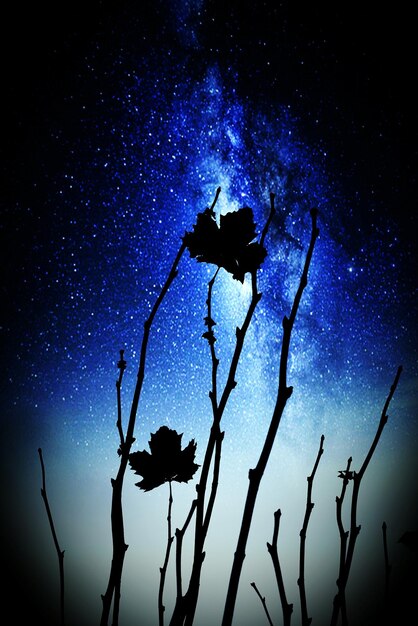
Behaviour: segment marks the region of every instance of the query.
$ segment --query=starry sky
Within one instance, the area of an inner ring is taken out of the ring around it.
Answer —
[[[295,390],[286,408],[260,493],[237,603],[236,625],[265,623],[261,605],[249,583],[256,580],[278,624],[281,614],[266,542],[271,540],[274,510],[281,507],[285,584],[298,616],[298,543],[306,499],[306,477],[311,473],[322,433],[325,447],[313,489],[314,508],[307,543],[308,602],[315,624],[330,617],[338,563],[338,537],[334,502],[342,484],[337,475],[352,455],[354,469],[360,466],[375,433],[383,405],[399,365],[404,369],[389,411],[389,420],[367,475],[359,508],[361,531],[352,575],[353,614],[379,601],[382,520],[386,521],[395,573],[410,557],[397,542],[402,532],[416,528],[417,375],[417,251],[416,124],[411,84],[414,62],[412,22],[407,8],[363,10],[355,5],[332,7],[282,2],[155,1],[114,3],[94,0],[87,7],[74,5],[13,9],[5,16],[1,45],[3,96],[1,234],[2,299],[1,326],[3,374],[1,384],[3,532],[10,549],[11,587],[18,581],[27,596],[39,598],[30,609],[53,619],[57,614],[58,568],[41,496],[38,447],[44,451],[50,498],[66,562],[68,625],[98,624],[111,559],[110,480],[118,468],[115,383],[120,348],[128,361],[122,391],[124,417],[128,416],[137,370],[143,327],[184,235],[222,187],[216,214],[251,206],[259,235],[269,214],[269,194],[274,191],[277,210],[266,239],[267,256],[258,277],[262,295],[247,337],[233,392],[221,425],[225,431],[220,489],[208,544],[198,616],[199,626],[219,624],[247,485],[248,469],[257,462],[277,393],[282,318],[290,312],[310,236],[309,208],[317,206],[320,233],[291,343],[288,380]],[[204,339],[207,287],[215,269],[186,255],[152,329],[134,449],[147,449],[150,434],[164,424],[197,441],[197,463],[201,463],[210,426],[210,353]],[[120,624],[156,624],[159,571],[165,547],[168,488],[142,494],[128,473],[125,490],[127,550]],[[221,271],[214,286],[214,300],[220,385],[224,385],[236,336],[249,302],[250,288]],[[195,492],[192,484],[174,484],[173,524],[181,526]],[[174,588],[167,584],[167,611]]]

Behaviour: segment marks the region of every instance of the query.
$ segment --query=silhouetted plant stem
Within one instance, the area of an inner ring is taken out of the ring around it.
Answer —
[[[122,450],[125,442],[122,423],[121,389],[123,376],[126,369],[126,362],[124,358],[124,350],[120,349],[120,358],[117,364],[119,371],[119,376],[116,382],[117,398],[117,419],[116,426],[119,434],[120,442],[119,450]],[[115,581],[114,600],[114,607],[113,611],[115,616],[119,614],[120,600],[121,577]]]
[[[307,477],[308,486],[307,491],[307,497],[305,514],[302,528],[300,532],[300,546],[299,569],[299,577],[297,582],[299,587],[301,610],[301,618],[302,626],[309,626],[313,618],[308,617],[305,583],[305,555],[306,535],[311,513],[314,507],[314,503],[312,501],[312,488],[313,482],[320,459],[323,453],[324,434],[321,437],[319,450],[316,459],[311,475]]]
[[[319,234],[317,226],[317,209],[310,210],[312,224],[311,237],[300,282],[294,300],[289,319],[285,316],[283,320],[283,336],[280,360],[278,394],[269,429],[256,467],[249,470],[249,485],[242,520],[241,526],[231,572],[222,622],[222,626],[231,626],[234,612],[240,577],[243,563],[245,556],[245,551],[260,483],[266,467],[285,406],[292,393],[293,388],[287,386],[287,368],[291,334],[303,292],[308,282],[308,272],[316,240]]]
[[[64,590],[64,550],[61,550],[59,544],[47,495],[46,486],[46,477],[42,451],[39,447],[38,452],[40,460],[42,476],[42,482],[41,495],[43,499],[50,527],[54,543],[58,558],[59,566],[60,594],[60,600],[59,604],[60,608],[60,626],[64,626],[65,622],[65,610],[64,603],[65,597]]]
[[[122,348],[120,351],[120,359],[117,365],[119,370],[119,377],[116,382],[117,396],[117,421],[116,425],[119,433],[120,439],[120,446],[123,447],[124,443],[124,436],[122,424],[122,417],[121,394],[121,388],[123,376],[124,372],[126,368],[126,362],[124,359],[124,351]]]
[[[387,541],[387,527],[386,522],[383,522],[382,527],[383,548],[384,552],[385,577],[384,592],[384,603],[385,613],[387,616],[387,611],[389,608],[389,587],[391,570],[391,566],[389,562],[388,550]]]
[[[349,457],[347,463],[346,470],[342,472],[343,483],[340,496],[336,496],[336,515],[340,538],[339,577],[342,577],[345,562],[347,543],[349,532],[345,530],[342,519],[342,507],[349,481],[351,462],[352,464],[352,457]],[[343,626],[346,626],[347,622],[345,592],[343,592],[341,596],[341,613]]]
[[[182,529],[177,528],[175,533],[176,537],[176,587],[177,591],[176,596],[179,602],[182,598],[182,542],[186,531],[194,514],[197,503],[197,499],[193,500],[193,501],[187,517]]]
[[[276,577],[283,614],[283,626],[290,626],[293,608],[293,604],[288,604],[283,579],[278,553],[278,548],[277,546],[280,522],[281,515],[281,511],[279,508],[274,514],[274,524],[273,535],[271,544],[267,542],[267,548],[272,560],[274,570]]]
[[[177,595],[175,608],[169,626],[192,626],[196,609],[198,598],[202,565],[205,557],[204,546],[210,522],[217,493],[222,444],[224,434],[220,429],[220,422],[231,393],[236,386],[235,376],[242,351],[246,334],[258,303],[262,295],[257,288],[257,271],[251,272],[252,297],[243,323],[241,328],[236,327],[236,343],[223,393],[218,404],[217,373],[219,361],[214,346],[216,339],[213,332],[214,321],[212,317],[212,294],[214,282],[218,273],[219,268],[208,284],[207,315],[204,321],[209,330],[203,335],[209,342],[212,365],[212,387],[209,393],[212,407],[213,420],[202,466],[200,478],[197,487],[194,551],[192,568],[188,588],[184,596]],[[263,243],[275,211],[274,204],[274,194],[270,194],[270,213],[259,241]],[[211,490],[205,511],[205,501],[210,469],[213,465]],[[219,187],[211,209],[219,196]]]
[[[362,479],[378,444],[381,435],[388,419],[387,410],[397,387],[402,370],[402,366],[399,366],[382,411],[377,431],[369,450],[359,471],[353,473],[353,487],[351,503],[350,530],[346,556],[342,573],[337,580],[337,585],[338,591],[334,598],[332,615],[331,620],[331,626],[336,626],[344,597],[353,558],[356,542],[361,526],[357,524],[357,510],[358,498]]]
[[[125,553],[128,547],[125,542],[122,501],[123,482],[132,445],[135,440],[134,432],[139,401],[145,374],[146,356],[151,326],[162,302],[178,272],[177,268],[186,247],[182,242],[167,278],[155,302],[148,318],[145,322],[140,355],[140,359],[137,376],[137,380],[131,405],[130,415],[125,438],[121,437],[121,444],[119,449],[120,463],[116,478],[111,480],[112,488],[111,521],[113,549],[113,553],[107,589],[102,598],[102,613],[100,626],[107,626],[113,599],[113,617],[112,626],[118,626],[119,614],[120,589]],[[119,434],[122,432],[118,426]]]
[[[257,587],[255,582],[252,582],[251,585],[254,589],[260,599],[261,602],[270,626],[274,626],[266,604],[266,598],[262,596]]]
[[[167,520],[167,527],[168,525],[167,534],[167,544],[165,557],[163,565],[160,569],[160,582],[158,600],[159,626],[164,626],[164,617],[165,607],[163,603],[163,596],[166,573],[172,544],[174,537],[171,530],[171,513],[173,500],[172,493],[172,488],[171,481],[167,481],[169,482],[169,498]]]

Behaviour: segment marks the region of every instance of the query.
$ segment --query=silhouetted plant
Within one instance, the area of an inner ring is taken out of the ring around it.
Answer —
[[[357,538],[361,528],[357,523],[357,507],[360,488],[362,479],[372,458],[388,419],[387,411],[396,389],[402,370],[402,366],[399,366],[383,408],[378,426],[377,431],[367,454],[359,471],[351,474],[349,470],[349,463],[345,472],[340,472],[344,481],[351,480],[353,485],[352,490],[350,518],[350,528],[347,548],[344,555],[342,552],[342,556],[337,583],[338,590],[334,598],[331,620],[331,626],[336,626],[341,611],[343,626],[347,625],[347,617],[345,609],[345,592],[350,573]]]
[[[196,449],[196,444],[193,438],[183,451],[181,445],[182,434],[178,434],[175,430],[162,426],[156,433],[152,434],[149,443],[151,454],[146,450],[134,452],[129,455],[129,462],[132,470],[143,479],[135,485],[145,491],[149,491],[167,482],[169,483],[169,499],[167,519],[168,531],[166,552],[163,565],[160,569],[160,582],[158,598],[159,625],[163,626],[165,607],[163,603],[163,596],[166,573],[172,545],[174,538],[171,531],[171,512],[173,500],[172,491],[172,481],[187,482],[191,479],[199,467],[194,461]]]
[[[65,622],[65,595],[64,572],[64,550],[61,550],[57,536],[46,490],[46,475],[42,452],[42,448],[38,448],[38,452],[40,460],[42,476],[42,480],[41,495],[44,502],[47,515],[53,539],[54,544],[57,554],[59,565],[60,596],[59,606],[60,604],[60,626],[64,626]]]
[[[307,477],[308,484],[305,513],[302,528],[300,532],[299,571],[299,576],[297,583],[299,587],[299,591],[301,608],[301,620],[302,626],[308,626],[313,619],[308,616],[305,585],[305,550],[307,530],[311,513],[314,507],[312,500],[312,488],[314,479],[323,451],[324,434],[320,440],[320,445],[311,475]],[[283,615],[283,626],[290,626],[293,604],[289,604],[287,600],[277,548],[278,537],[281,513],[279,508],[274,514],[274,526],[272,542],[267,544],[267,548],[271,557],[278,587]],[[267,615],[268,613],[265,604],[265,600],[261,599]]]
[[[261,602],[265,613],[269,624],[270,626],[274,626],[274,625],[267,607],[266,601],[265,597],[261,594],[255,582],[252,582],[251,585],[253,587]]]
[[[384,554],[384,568],[385,574],[384,597],[384,607],[386,612],[389,607],[389,598],[390,576],[392,567],[389,561],[388,549],[387,538],[387,526],[386,522],[383,522],[382,527],[383,550]]]
[[[107,588],[102,597],[101,626],[108,626],[113,603],[112,626],[118,626],[124,556],[128,547],[125,541],[122,496],[123,485],[127,466],[143,478],[135,485],[147,492],[168,482],[167,542],[163,564],[160,568],[160,581],[158,593],[158,612],[159,626],[164,626],[164,587],[174,536],[176,540],[175,561],[176,596],[169,626],[193,626],[198,600],[202,568],[205,557],[205,544],[217,495],[224,432],[220,428],[222,417],[233,390],[237,386],[236,374],[248,329],[262,294],[258,291],[257,274],[267,254],[264,242],[275,212],[274,193],[270,193],[270,212],[258,242],[252,209],[247,207],[219,216],[219,224],[214,209],[221,191],[218,187],[211,207],[198,214],[193,230],[185,233],[167,277],[145,322],[136,381],[126,431],[122,419],[121,388],[126,365],[123,349],[117,364],[119,375],[116,382],[117,398],[117,420],[119,467],[116,477],[112,480],[111,526],[113,551]],[[217,267],[208,283],[203,338],[208,342],[211,366],[211,387],[209,393],[212,415],[212,421],[201,466],[195,463],[196,444],[193,438],[183,450],[181,444],[182,435],[164,425],[149,437],[149,451],[132,451],[137,414],[144,380],[149,338],[155,317],[178,271],[180,259],[187,248],[191,258]],[[246,548],[259,489],[286,405],[294,389],[287,384],[288,360],[292,333],[302,296],[308,282],[308,274],[319,231],[317,227],[317,209],[311,209],[311,234],[304,264],[289,316],[282,319],[283,333],[279,361],[279,372],[277,396],[270,423],[256,466],[249,470],[249,483],[228,585],[221,626],[231,626]],[[343,482],[340,496],[336,496],[336,514],[340,540],[339,570],[330,626],[336,626],[341,615],[342,626],[347,626],[346,588],[360,527],[357,523],[357,505],[361,481],[372,457],[388,418],[386,414],[403,369],[399,367],[383,409],[377,432],[359,472],[352,471],[350,456],[345,469],[337,473]],[[219,360],[216,349],[215,318],[212,303],[215,282],[222,269],[242,284],[250,274],[251,296],[241,327],[235,328],[235,344],[223,390],[218,389],[218,375]],[[305,585],[305,557],[307,529],[313,507],[312,486],[323,450],[323,436],[311,475],[307,477],[308,485],[304,520],[300,531],[299,574],[298,580],[302,626],[309,626],[311,619],[308,615]],[[183,526],[172,533],[173,482],[189,482],[201,467],[195,496],[192,501]],[[278,553],[278,540],[281,512],[279,508],[275,513],[272,542],[266,545],[272,561],[282,608],[284,626],[290,626],[293,607],[287,600]],[[61,626],[64,626],[64,552],[60,550],[46,494],[45,475],[42,452],[39,447],[43,482],[42,493],[60,565],[60,592]],[[183,539],[194,518],[194,539],[189,581],[183,589]],[[345,530],[342,519],[342,509],[349,484],[352,484],[350,528]],[[386,529],[385,523],[383,529],[385,564],[385,598],[388,594],[390,567],[388,563]],[[264,598],[253,581],[252,586],[261,601],[268,623],[274,626]]]
[[[252,273],[258,270],[266,255],[266,251],[262,243],[254,242],[256,235],[252,209],[248,207],[243,208],[220,216],[220,224],[218,228],[213,208],[207,209],[202,213],[198,214],[196,224],[191,232],[186,233],[184,240],[191,256],[199,261],[214,264],[232,274],[233,278],[243,283],[246,273]]]
[[[267,548],[272,560],[282,608],[283,616],[283,626],[290,626],[293,609],[293,604],[287,602],[287,599],[280,562],[278,554],[278,537],[280,525],[281,512],[280,508],[274,512],[274,524],[273,535],[271,544],[267,542]]]
[[[347,488],[349,481],[353,479],[354,472],[350,470],[352,461],[352,457],[348,458],[346,469],[338,472],[338,477],[343,479],[342,487],[340,496],[336,496],[336,512],[337,524],[339,532],[340,540],[339,567],[338,579],[342,578],[345,565],[346,552],[349,533],[344,527],[342,517],[342,508]],[[341,597],[341,604],[340,609],[343,623],[346,623],[347,618],[346,613],[346,609],[345,592]]]
[[[234,612],[239,583],[243,562],[245,558],[245,551],[259,488],[275,439],[284,409],[293,391],[292,387],[287,385],[287,365],[292,331],[303,292],[308,282],[308,272],[314,248],[319,232],[317,225],[317,209],[311,209],[310,213],[312,225],[310,241],[301,277],[289,317],[283,317],[283,335],[280,362],[278,393],[270,424],[260,456],[255,468],[249,470],[249,483],[240,530],[232,567],[222,621],[222,626],[231,626]]]
[[[113,601],[113,613],[112,626],[118,626],[119,617],[120,592],[125,552],[128,547],[125,541],[122,500],[122,494],[124,479],[132,445],[135,441],[134,433],[139,402],[145,374],[145,369],[149,337],[152,324],[162,302],[178,272],[177,268],[185,249],[185,245],[183,241],[180,246],[167,278],[152,308],[149,316],[144,325],[144,332],[141,345],[140,358],[136,384],[131,405],[129,420],[125,435],[122,428],[120,398],[120,389],[123,372],[127,366],[122,353],[118,366],[121,372],[117,383],[118,401],[118,414],[117,425],[120,441],[118,452],[120,457],[120,465],[115,479],[111,479],[112,489],[111,522],[113,552],[108,583],[106,591],[102,598],[103,605],[100,626],[107,626]]]
[[[299,577],[297,582],[299,587],[301,608],[301,616],[302,626],[309,626],[312,620],[308,615],[305,584],[305,553],[306,537],[310,516],[314,507],[314,503],[312,501],[312,487],[314,479],[320,459],[323,453],[323,449],[324,435],[321,435],[320,445],[315,463],[311,475],[307,477],[308,486],[307,491],[307,497],[305,514],[302,528],[300,532],[300,546],[299,569]]]
[[[182,451],[181,446],[182,434],[179,434],[174,430],[162,425],[156,433],[152,434],[149,443],[151,454],[147,450],[133,452],[129,456],[129,463],[134,473],[143,477],[136,485],[145,491],[149,491],[167,482],[175,481],[180,482],[187,482],[193,477],[199,466],[194,461],[197,446],[193,438]]]
[[[192,504],[185,526],[187,526],[192,516],[195,515],[195,531],[193,561],[187,592],[183,593],[181,563],[181,549],[184,530],[177,532],[177,595],[170,626],[189,626],[193,624],[199,591],[202,566],[205,556],[204,547],[217,493],[222,444],[224,434],[220,428],[220,422],[231,393],[236,385],[235,375],[244,344],[244,340],[257,305],[261,297],[257,287],[257,272],[266,255],[264,241],[274,213],[274,194],[270,194],[270,212],[259,242],[255,242],[256,232],[252,210],[247,207],[220,216],[220,223],[218,227],[213,209],[221,191],[219,187],[211,208],[198,215],[193,231],[186,233],[184,239],[191,257],[217,266],[214,276],[208,283],[207,312],[204,321],[208,329],[203,335],[209,345],[212,367],[212,387],[209,393],[212,409],[213,419],[198,485],[196,486],[197,496]],[[224,268],[236,280],[243,282],[246,272],[251,274],[251,299],[241,328],[236,328],[236,341],[225,386],[218,401],[217,371],[219,363],[215,348],[216,339],[213,328],[216,324],[213,318],[212,307],[212,293],[214,284],[220,268]],[[212,468],[212,481],[206,506],[206,493],[211,466]]]

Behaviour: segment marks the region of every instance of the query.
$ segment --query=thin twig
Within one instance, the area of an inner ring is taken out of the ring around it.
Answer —
[[[274,512],[274,524],[273,535],[271,544],[267,542],[267,548],[272,560],[274,570],[278,587],[280,599],[282,607],[283,617],[283,626],[290,626],[293,609],[293,604],[288,604],[283,579],[278,553],[278,545],[277,547],[281,514],[281,510],[279,509]]]
[[[300,547],[299,570],[299,577],[297,582],[299,587],[301,610],[301,614],[302,626],[309,626],[313,618],[308,617],[305,583],[305,555],[306,535],[311,513],[314,507],[314,503],[312,501],[312,488],[313,482],[320,459],[323,453],[324,434],[321,437],[319,450],[316,459],[311,475],[307,477],[308,486],[307,491],[306,509],[302,528],[300,532]]]
[[[350,468],[352,461],[352,457],[349,457],[346,468],[343,472],[339,473],[343,479],[343,482],[340,497],[336,496],[336,511],[337,525],[339,530],[340,540],[339,575],[338,573],[338,578],[342,577],[343,573],[346,556],[347,541],[350,532],[345,530],[342,519],[342,507],[351,474]],[[346,601],[344,592],[341,597],[341,607],[342,625],[347,626]]]
[[[151,327],[158,310],[178,272],[177,267],[186,248],[184,240],[179,249],[166,280],[155,302],[148,318],[144,324],[144,332],[142,340],[136,386],[134,391],[126,434],[123,445],[119,448],[120,458],[119,470],[115,479],[111,479],[112,489],[111,522],[113,549],[113,553],[108,583],[106,591],[102,596],[102,613],[100,626],[108,626],[108,622],[113,599],[113,617],[112,626],[118,626],[119,616],[120,589],[125,553],[128,547],[125,541],[122,502],[122,496],[123,484],[131,448],[135,440],[134,433],[138,406],[144,379],[148,344]]]
[[[166,575],[172,543],[174,538],[171,531],[171,513],[173,500],[172,493],[172,487],[171,480],[169,480],[169,498],[167,520],[167,542],[165,558],[163,565],[160,569],[160,580],[158,600],[159,626],[164,626],[164,617],[165,607],[163,603],[163,595]]]
[[[176,595],[178,600],[182,598],[182,559],[181,561],[182,553],[182,544],[183,538],[192,518],[194,513],[196,509],[197,501],[198,500],[194,499],[191,506],[187,517],[182,529],[176,529],[176,577],[177,593]]]
[[[353,488],[351,504],[350,527],[350,532],[346,556],[342,573],[337,580],[337,584],[338,590],[334,598],[331,620],[331,626],[336,626],[343,601],[346,587],[348,581],[357,538],[361,528],[357,523],[357,506],[361,482],[377,446],[384,428],[388,420],[387,411],[396,389],[402,372],[402,366],[399,366],[382,411],[377,431],[369,450],[358,473],[353,472]]]
[[[388,550],[387,541],[387,527],[386,522],[383,522],[382,527],[383,547],[384,553],[385,575],[384,598],[384,604],[386,611],[389,609],[389,587],[391,571],[392,568],[389,562]]]
[[[221,187],[219,186],[216,191],[214,199],[210,208],[210,210],[211,212],[214,208],[217,202],[221,191]]]
[[[252,582],[251,585],[254,589],[260,599],[261,602],[267,618],[270,626],[274,626],[274,625],[268,610],[265,597],[262,596],[257,587],[255,582]]]
[[[190,520],[192,511],[196,513],[194,551],[192,570],[187,591],[183,597],[181,591],[182,584],[178,584],[181,580],[181,549],[184,532],[178,536],[177,565],[177,591],[176,602],[170,624],[172,626],[183,624],[187,615],[194,612],[196,606],[199,586],[201,568],[205,555],[203,550],[206,535],[204,531],[204,499],[209,472],[215,446],[220,437],[220,431],[219,422],[215,423],[214,419],[206,449],[199,482],[196,486],[197,498],[192,504],[188,517]],[[220,269],[219,266],[208,284],[208,294],[206,302],[207,308],[207,315],[204,321],[208,329],[203,336],[207,339],[209,344],[212,364],[212,386],[209,396],[211,400],[213,414],[215,415],[217,410],[217,370],[219,362],[216,356],[214,345],[216,341],[212,326],[217,325],[212,318],[212,294],[213,286]],[[210,209],[213,211],[222,188],[218,187]]]
[[[126,368],[126,362],[124,358],[124,351],[122,348],[120,351],[120,359],[117,365],[119,372],[119,376],[116,382],[117,396],[117,421],[116,425],[119,433],[120,441],[120,450],[124,445],[124,436],[122,424],[122,415],[121,394],[121,390],[123,375]]]
[[[60,625],[64,626],[65,622],[65,613],[64,600],[65,596],[64,591],[64,550],[61,550],[58,540],[53,519],[48,500],[46,488],[46,478],[43,457],[41,448],[39,447],[38,452],[40,460],[42,476],[42,482],[41,495],[43,499],[55,547],[57,554],[59,565],[60,593]]]
[[[303,292],[308,282],[308,273],[316,240],[319,234],[317,226],[317,210],[313,208],[310,212],[312,223],[311,237],[299,285],[294,300],[289,318],[283,317],[283,337],[280,360],[278,394],[269,429],[256,467],[249,470],[249,485],[236,549],[230,577],[222,622],[222,626],[231,626],[234,612],[240,577],[243,563],[245,556],[245,551],[260,483],[270,455],[285,406],[292,393],[293,388],[287,386],[287,368],[291,334]]]
[[[231,393],[236,386],[235,375],[244,344],[245,337],[257,305],[262,295],[258,293],[256,272],[251,273],[252,297],[242,327],[236,329],[236,342],[226,382],[218,404],[217,379],[218,360],[216,356],[214,345],[216,340],[213,331],[214,322],[212,318],[211,302],[213,285],[218,271],[208,284],[208,296],[207,300],[208,312],[205,320],[208,330],[205,336],[208,340],[210,348],[212,364],[212,388],[209,394],[211,400],[213,416],[213,421],[202,466],[199,483],[196,487],[197,493],[194,552],[192,568],[187,591],[183,597],[177,596],[176,603],[171,621],[169,626],[192,626],[198,598],[202,565],[205,557],[204,546],[209,526],[217,491],[223,434],[220,429],[220,422]],[[205,512],[205,498],[210,469],[213,461],[213,479],[207,507]],[[265,236],[274,212],[273,194],[272,193],[270,214],[267,222],[263,230],[263,240]],[[219,190],[212,206],[213,207],[219,194]]]

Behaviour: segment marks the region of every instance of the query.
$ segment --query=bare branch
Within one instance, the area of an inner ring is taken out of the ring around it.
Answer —
[[[208,284],[207,313],[205,320],[208,330],[204,335],[207,339],[210,347],[212,366],[212,388],[209,394],[211,400],[213,416],[213,421],[202,466],[197,492],[195,535],[193,565],[187,592],[181,599],[178,595],[170,626],[192,626],[199,592],[201,570],[205,554],[204,545],[210,522],[217,491],[223,434],[220,429],[220,424],[225,407],[236,384],[235,376],[247,332],[257,305],[261,298],[257,288],[257,271],[252,271],[251,275],[252,297],[241,328],[236,328],[236,343],[224,389],[218,404],[217,379],[218,361],[214,346],[216,339],[212,329],[215,324],[212,318],[212,291],[217,272]],[[207,507],[205,512],[205,498],[210,470],[214,456],[212,485]],[[274,210],[274,204],[272,199],[270,215],[263,231],[263,240],[266,235]],[[212,208],[215,203],[219,194],[219,187]]]
[[[342,507],[346,492],[347,487],[352,473],[350,469],[352,461],[352,457],[350,457],[347,462],[346,469],[339,473],[343,480],[343,483],[340,496],[336,498],[336,515],[340,538],[340,547],[339,570],[338,580],[342,577],[345,563],[347,543],[349,532],[345,530],[342,519]],[[346,608],[345,591],[341,597],[341,610],[343,626],[345,626],[347,622]]]
[[[305,553],[306,535],[310,517],[314,504],[312,501],[312,488],[313,482],[320,459],[323,453],[323,449],[324,435],[321,435],[320,445],[312,473],[307,479],[308,484],[307,493],[306,509],[302,528],[300,532],[300,548],[299,571],[298,585],[300,594],[302,626],[309,626],[313,618],[308,617],[305,583]]]
[[[60,626],[64,626],[65,622],[65,613],[64,600],[65,596],[64,581],[64,550],[61,550],[58,540],[47,495],[46,486],[46,477],[42,451],[39,447],[38,452],[40,460],[42,476],[42,483],[41,494],[45,507],[54,543],[57,554],[59,565],[60,593]]]
[[[122,417],[121,394],[121,388],[123,375],[126,368],[126,362],[124,358],[124,351],[122,348],[120,351],[120,359],[117,365],[119,372],[119,376],[116,382],[117,396],[117,421],[116,425],[119,433],[120,441],[120,450],[122,450],[125,441],[124,436],[122,424]]]
[[[167,542],[165,558],[163,565],[160,569],[160,580],[158,600],[159,626],[164,626],[164,617],[165,607],[163,603],[163,595],[166,575],[172,543],[174,538],[171,531],[171,513],[173,500],[172,493],[172,485],[170,479],[169,484],[169,498],[167,520]]]
[[[283,337],[280,361],[280,367],[278,393],[276,403],[268,432],[256,468],[249,470],[249,485],[239,535],[229,582],[222,622],[222,626],[231,626],[233,617],[241,572],[244,559],[246,546],[260,483],[266,467],[286,403],[292,392],[292,387],[287,387],[287,368],[292,330],[303,292],[308,282],[308,272],[314,248],[319,232],[317,225],[317,209],[312,209],[310,213],[312,222],[311,237],[300,282],[294,300],[289,318],[285,317],[283,321]]]
[[[386,522],[383,522],[382,527],[383,548],[384,552],[385,575],[384,598],[384,605],[387,610],[389,607],[389,587],[391,571],[392,568],[389,562],[388,550],[387,541],[387,527]]]
[[[272,560],[281,602],[283,614],[283,626],[290,626],[292,612],[293,610],[293,604],[288,604],[283,579],[278,553],[278,549],[277,545],[281,514],[280,508],[274,514],[274,524],[273,535],[271,544],[267,542],[267,548]]]
[[[262,596],[257,587],[255,582],[252,582],[251,585],[254,589],[260,599],[261,602],[267,618],[270,626],[274,626],[268,610],[267,607],[265,597]]]
[[[125,541],[122,502],[122,494],[124,478],[132,445],[135,440],[134,433],[138,406],[144,378],[149,337],[152,324],[162,302],[178,272],[177,267],[186,248],[184,241],[182,242],[166,280],[152,308],[149,316],[144,325],[144,332],[142,340],[139,365],[136,384],[131,405],[130,415],[125,438],[123,444],[120,448],[120,464],[116,479],[111,479],[112,489],[111,522],[113,549],[113,553],[108,583],[106,591],[102,596],[102,613],[100,626],[108,626],[108,622],[113,599],[113,617],[112,626],[118,626],[119,616],[120,588],[125,554],[128,547]]]
[[[180,601],[182,598],[182,568],[181,564],[182,544],[183,538],[192,518],[194,513],[196,509],[197,501],[195,498],[192,503],[187,517],[182,529],[176,529],[176,571],[177,593],[177,601]]]
[[[331,626],[336,626],[339,614],[344,601],[345,591],[349,576],[355,548],[357,537],[362,526],[357,525],[357,507],[360,488],[362,479],[377,446],[381,435],[388,419],[387,410],[397,387],[402,370],[402,366],[399,366],[382,411],[376,434],[359,472],[353,472],[353,488],[351,504],[350,527],[350,532],[345,561],[341,574],[337,580],[338,591],[334,598],[332,615],[331,620]]]

